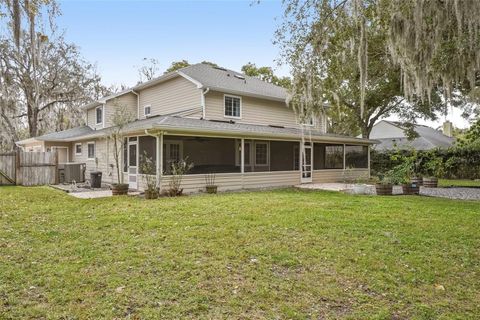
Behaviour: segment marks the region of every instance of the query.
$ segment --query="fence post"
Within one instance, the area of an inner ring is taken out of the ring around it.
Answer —
[[[17,148],[14,154],[15,158],[15,185],[20,185],[21,183],[21,177],[20,179],[21,173],[20,155],[20,151],[21,152],[19,148]]]

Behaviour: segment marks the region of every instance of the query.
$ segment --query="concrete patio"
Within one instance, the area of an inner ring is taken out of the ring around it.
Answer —
[[[51,187],[61,190],[65,192],[69,195],[77,198],[86,199],[103,198],[112,196],[112,192],[109,185],[104,185],[100,188],[92,188],[87,184],[61,184],[57,185],[51,185]],[[131,196],[136,196],[140,195],[140,192],[135,190],[129,190],[128,195]]]

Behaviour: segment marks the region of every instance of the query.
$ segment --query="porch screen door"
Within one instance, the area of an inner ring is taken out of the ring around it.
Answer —
[[[137,189],[138,187],[137,177],[138,171],[138,142],[137,137],[130,137],[128,140],[128,180],[129,188],[133,189]]]
[[[302,150],[302,154],[300,155],[301,167],[302,172],[301,173],[301,183],[311,183],[312,181],[312,148],[311,144],[307,142],[303,146]]]

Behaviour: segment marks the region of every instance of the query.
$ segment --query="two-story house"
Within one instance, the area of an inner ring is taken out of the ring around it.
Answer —
[[[342,181],[346,172],[355,176],[369,174],[369,147],[375,141],[364,139],[327,134],[325,114],[321,113],[302,124],[294,112],[286,103],[286,92],[283,88],[237,72],[204,64],[197,64],[164,75],[119,93],[114,94],[84,106],[86,126],[49,134],[21,141],[16,144],[28,151],[45,151],[55,149],[59,152],[59,158],[65,162],[81,162],[87,164],[87,173],[96,170],[102,171],[104,182],[116,182],[116,171],[112,143],[107,137],[113,124],[113,118],[116,108],[127,108],[135,119],[124,128],[125,136],[122,155],[122,173],[132,189],[143,189],[142,168],[141,163],[145,157],[151,158],[155,164],[161,187],[169,186],[171,163],[185,158],[194,166],[183,179],[182,186],[188,193],[203,190],[205,186],[205,173],[215,173],[219,190],[297,185],[301,183]]]

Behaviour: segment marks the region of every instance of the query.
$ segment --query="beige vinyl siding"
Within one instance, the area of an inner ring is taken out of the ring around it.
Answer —
[[[47,151],[53,147],[69,148],[68,149],[68,162],[73,162],[72,148],[73,145],[69,142],[57,142],[45,141],[44,144],[44,150]]]
[[[201,90],[199,89],[191,82],[182,77],[178,77],[140,91],[140,119],[144,119],[144,107],[150,104],[151,110],[151,116],[158,115],[164,115],[193,108],[199,108],[201,105]]]
[[[85,177],[88,181],[90,178],[90,173],[94,171],[102,171],[102,182],[111,183],[116,181],[116,172],[115,163],[113,155],[113,151],[110,142],[105,139],[98,139],[96,140],[87,140],[75,142],[72,143],[72,150],[73,148],[72,157],[73,161],[71,162],[86,163],[86,168]],[[99,162],[97,166],[94,159],[88,159],[88,146],[87,146],[89,142],[95,142],[95,156]],[[74,149],[76,143],[82,143],[82,155],[76,155]]]
[[[241,119],[233,119],[235,122],[262,125],[276,125],[288,127],[299,127],[294,111],[283,102],[267,100],[245,96],[241,96]],[[224,96],[228,94],[216,91],[211,91],[205,95],[206,107],[206,118],[210,120],[230,120],[230,118],[224,116]],[[324,130],[325,121],[320,116],[315,122],[318,129]]]
[[[369,178],[369,169],[365,168],[366,169],[353,169],[349,170],[337,169],[313,170],[313,183],[321,183],[338,182],[342,182],[351,181],[357,178]]]
[[[220,173],[215,175],[215,183],[218,187],[218,191],[224,191],[246,189],[292,186],[300,184],[300,175],[299,171],[279,171],[277,172],[256,172],[240,174],[242,173]],[[202,173],[198,175],[185,175],[182,180],[182,187],[185,193],[205,192],[205,177]],[[170,176],[163,176],[161,183],[162,190],[167,189],[171,178]],[[144,190],[145,186],[145,179],[139,175],[138,181],[140,190]]]
[[[34,151],[39,151],[43,152],[44,150],[44,142],[42,141],[34,141],[36,142],[27,143],[23,145],[25,151],[29,152]]]
[[[107,101],[105,105],[105,110],[104,114],[105,120],[105,127],[113,126],[113,117],[115,113],[115,108],[119,106],[125,106],[131,114],[134,119],[138,119],[137,98],[136,94],[130,93],[118,97]]]
[[[288,108],[285,103],[243,96],[241,98],[241,119],[233,120],[239,123],[244,123],[264,125],[280,125],[288,127],[293,127],[297,126],[295,115],[292,109]],[[205,95],[206,111],[206,118],[210,120],[230,120],[224,116],[224,93],[215,91],[211,91]]]
[[[103,123],[97,124],[96,121],[96,109],[98,108],[91,108],[87,110],[87,125],[91,127],[93,129],[99,129],[103,128]]]

